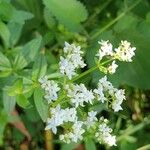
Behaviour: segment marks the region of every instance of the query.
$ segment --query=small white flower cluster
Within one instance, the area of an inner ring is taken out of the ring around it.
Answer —
[[[132,62],[132,58],[135,54],[136,47],[135,49],[135,47],[131,47],[131,43],[130,43],[127,41],[121,41],[121,42],[119,47],[115,49],[116,55],[115,53],[116,57],[117,58],[121,61]]]
[[[111,84],[108,80],[107,82],[107,78],[105,75],[104,77],[100,79],[98,84],[98,88],[93,91],[96,93],[97,97],[97,99],[103,103],[108,101],[109,98],[110,100],[111,106],[114,111],[117,112],[120,110],[122,110],[121,103],[122,105],[123,100],[125,100],[125,94],[124,90],[120,89],[118,91],[118,89],[113,87],[112,82]]]
[[[85,124],[86,125],[88,129],[93,126],[98,119],[96,118],[97,112],[95,111],[90,111],[89,113],[88,111],[88,116],[86,121]]]
[[[88,91],[84,84],[79,84],[81,85],[76,84],[76,85],[71,84],[70,87],[68,84],[66,87],[67,92],[67,96],[69,97],[71,101],[75,106],[77,108],[79,106],[85,107],[84,106],[84,102],[92,104],[92,102],[94,98],[94,96],[92,90],[89,91],[89,89]]]
[[[118,48],[115,48],[113,51],[113,47],[112,44],[108,41],[103,41],[103,40],[100,42],[98,42],[101,46],[97,54],[95,55],[98,56],[100,62],[103,58],[103,57],[108,56],[109,56],[110,59],[117,59],[121,61],[131,62],[132,61],[132,57],[136,54],[135,53],[136,48],[135,47],[131,47],[131,44],[129,42],[125,41],[121,41],[121,42]],[[116,61],[113,61],[112,64],[109,65],[107,69],[107,71],[111,74],[115,73],[116,70],[118,66],[116,63]]]
[[[73,131],[60,135],[59,139],[60,137],[60,141],[61,140],[67,143],[74,142],[76,142],[77,144],[77,142],[82,140],[83,139],[83,135],[82,134],[86,131],[81,127],[83,126],[83,122],[81,121],[76,121],[73,125],[71,129]]]
[[[56,134],[57,132],[57,127],[64,124],[64,123],[71,122],[76,122],[77,118],[77,113],[75,108],[71,108],[61,109],[60,105],[58,105],[54,108],[51,108],[50,115],[51,113],[51,118],[48,118],[47,121],[47,125],[45,129],[47,130],[50,129]]]
[[[66,42],[65,43],[64,51],[65,57],[62,57],[61,55],[60,60],[60,64],[59,62],[60,68],[60,72],[64,75],[66,75],[69,79],[73,79],[72,78],[75,74],[76,76],[76,72],[75,72],[77,68],[81,67],[82,68],[86,66],[86,65],[82,59],[81,54],[83,54],[83,53],[80,49],[82,48],[79,46],[76,47],[74,44],[70,44]]]
[[[45,94],[44,98],[47,100],[48,104],[51,103],[52,100],[55,101],[57,100],[58,96],[57,94],[60,89],[58,86],[58,85],[55,81],[51,80],[48,80],[47,76],[45,76],[41,78],[40,77],[39,81],[41,85],[41,87],[45,90]]]
[[[105,103],[115,111],[113,112],[117,112],[122,109],[121,105],[125,97],[125,93],[123,89],[118,89],[113,87],[112,83],[108,81],[106,76],[105,76],[99,80],[97,89],[92,90],[88,90],[85,85],[81,83],[79,84],[73,84],[72,80],[71,80],[74,75],[76,75],[76,71],[79,67],[83,68],[86,65],[82,59],[81,54],[84,53],[80,50],[80,46],[76,46],[72,44],[65,42],[64,53],[64,57],[60,57],[60,72],[64,75],[68,77],[64,79],[64,83],[63,87],[62,92],[59,93],[60,97],[58,97],[58,93],[60,89],[58,85],[54,80],[50,80],[46,77],[40,78],[39,81],[41,85],[45,92],[45,98],[48,102],[48,104],[52,103],[50,110],[50,115],[48,119],[47,118],[47,123],[46,130],[51,129],[54,134],[56,134],[58,127],[62,127],[64,129],[64,133],[59,136],[60,140],[61,140],[67,143],[80,141],[88,134],[95,137],[100,143],[105,143],[111,146],[116,145],[116,136],[111,135],[112,129],[108,125],[108,120],[103,118],[98,119],[96,116],[98,112],[89,109],[90,105],[93,105],[96,100],[100,101],[101,103]],[[111,59],[112,63],[108,65],[107,70],[110,73],[115,73],[116,69],[118,66],[115,61],[116,58],[117,60],[131,62],[134,55],[135,47],[131,48],[130,43],[126,41],[122,41],[119,47],[113,51],[113,45],[108,41],[102,41],[98,43],[102,45],[97,55],[95,55],[99,57],[99,62],[106,56]],[[84,111],[86,104],[89,104],[87,108],[92,111]],[[104,67],[103,64],[102,62],[102,67]],[[109,60],[106,62],[110,62]]]
[[[100,119],[101,124],[100,122],[98,129],[98,132],[96,132],[95,136],[100,143],[106,143],[110,146],[114,146],[112,145],[116,146],[116,136],[112,136],[111,134],[112,130],[110,127],[108,127],[107,123],[108,125],[108,120],[103,118],[102,116]]]
[[[95,55],[99,57],[99,60],[103,60],[101,59],[105,56],[113,56],[113,45],[108,41],[104,41],[102,39],[100,43],[100,41],[98,42],[101,46],[97,54]]]

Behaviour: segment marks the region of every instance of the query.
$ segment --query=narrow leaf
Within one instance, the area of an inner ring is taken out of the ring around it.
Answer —
[[[3,91],[3,102],[4,108],[7,113],[10,113],[14,110],[16,102],[16,98],[13,96],[9,96],[6,91]]]
[[[38,56],[34,63],[33,68],[32,75],[32,79],[36,81],[37,80],[39,80],[37,79],[45,75],[46,73],[47,67],[47,63],[46,59],[44,55],[39,55],[39,58]]]
[[[96,146],[92,139],[89,139],[85,141],[85,149],[88,150],[96,150]]]
[[[43,94],[43,92],[41,88],[36,88],[34,92],[34,100],[36,108],[42,120],[45,122],[48,116],[48,105],[44,103]]]

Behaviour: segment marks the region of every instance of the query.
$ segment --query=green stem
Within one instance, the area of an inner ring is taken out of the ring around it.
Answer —
[[[137,1],[126,10],[122,13],[109,23],[101,29],[95,33],[95,34],[91,36],[91,39],[95,39],[97,37],[103,32],[106,30],[115,23],[119,20],[124,16],[125,16],[126,13],[130,11],[142,1],[140,0]]]
[[[97,12],[93,13],[85,23],[84,26],[85,27],[89,25],[89,22],[90,24],[92,20],[99,14],[109,5],[112,0],[110,0],[106,1],[98,10],[95,11]]]
[[[150,144],[143,146],[137,149],[138,150],[146,150],[150,149]]]
[[[85,76],[90,73],[94,71],[99,68],[99,67],[104,65],[112,61],[113,60],[115,59],[113,58],[111,59],[110,59],[102,63],[95,66],[94,66],[86,71],[82,73],[78,76],[73,78],[71,81],[72,82],[73,82],[83,77],[84,76]]]
[[[82,73],[78,76],[72,79],[71,82],[73,82],[77,80],[90,73],[94,71],[99,67],[97,66],[93,66],[93,67]]]
[[[127,129],[123,132],[124,134],[118,137],[117,140],[118,141],[122,140],[123,139],[127,136],[132,134],[140,130],[147,125],[150,124],[150,121],[147,119],[145,120],[141,123],[134,127],[132,127],[129,129]]]

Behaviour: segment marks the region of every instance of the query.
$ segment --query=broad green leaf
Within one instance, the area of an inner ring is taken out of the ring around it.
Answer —
[[[31,122],[35,122],[40,121],[40,116],[39,116],[37,111],[35,107],[35,106],[29,109],[26,109],[25,112],[27,117]]]
[[[136,150],[137,146],[137,144],[135,143],[130,143],[125,140],[123,140],[120,145],[120,148],[118,149],[123,150]]]
[[[25,24],[25,21],[30,19],[34,17],[33,16],[31,13],[21,10],[14,10],[13,15],[10,22],[12,22],[20,24]]]
[[[49,8],[44,8],[44,17],[46,24],[50,29],[53,28],[56,24],[55,20],[51,13],[48,9]]]
[[[43,1],[45,5],[49,10],[57,19],[60,23],[64,24],[68,29],[73,30],[79,30],[77,29],[81,28],[80,23],[86,20],[87,16],[87,11],[84,5],[80,2],[76,0],[49,0],[51,1],[47,0],[43,0]]]
[[[9,46],[10,33],[6,25],[7,24],[4,24],[1,20],[0,22],[0,37],[2,38],[5,49],[6,48],[10,47]]]
[[[69,144],[62,144],[61,149],[62,150],[74,150],[78,145],[78,143],[71,143]]]
[[[16,102],[16,98],[13,96],[9,96],[6,91],[3,91],[3,102],[4,108],[7,113],[10,113],[14,110]]]
[[[46,102],[43,97],[43,92],[41,88],[36,88],[34,92],[34,100],[36,108],[42,120],[45,122],[48,116],[48,105],[45,103],[43,102]]]
[[[89,139],[85,141],[85,150],[96,150],[96,146],[93,140],[91,139]]]
[[[23,94],[20,94],[16,96],[16,101],[19,106],[23,108],[25,108],[29,107],[30,104],[28,100]]]
[[[137,23],[137,19],[136,16],[134,16],[128,15],[124,17],[120,20],[122,21],[119,21],[114,27],[114,29],[117,33],[119,31],[120,32],[129,28],[132,29],[134,29],[136,26],[138,22]]]
[[[33,67],[32,75],[32,79],[36,81],[37,80],[41,77],[42,77],[46,74],[47,68],[47,62],[45,56],[42,54],[40,54],[35,61]]]
[[[38,37],[37,38],[32,40],[25,45],[24,46],[22,49],[22,53],[27,60],[29,61],[33,61],[39,50],[41,45],[42,37],[40,36]]]
[[[29,64],[30,62],[34,61],[35,58],[40,48],[42,39],[40,36],[37,38],[32,40],[23,46],[21,51],[20,52],[16,57],[14,63],[14,68],[17,70],[19,70],[23,68]]]
[[[10,3],[11,0],[0,0],[0,2],[3,2]]]
[[[150,11],[148,14],[147,12],[146,18],[146,22],[150,24]]]
[[[13,8],[11,4],[6,2],[0,2],[0,19],[4,21],[9,21],[11,19],[13,12]]]
[[[23,25],[18,23],[10,22],[9,21],[8,26],[7,24],[10,34],[10,43],[11,47],[15,45],[18,41],[20,37]]]

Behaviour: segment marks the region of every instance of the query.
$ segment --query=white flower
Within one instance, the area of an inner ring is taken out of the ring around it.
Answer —
[[[114,97],[115,97],[114,101],[112,103],[112,108],[115,112],[119,112],[117,111],[122,110],[121,103],[122,105],[123,100],[125,100],[125,91],[121,89],[120,90],[116,90]]]
[[[72,131],[70,132],[68,132],[64,134],[59,136],[60,140],[64,141],[66,143],[75,142],[76,143],[81,140],[83,139],[83,135],[82,134],[86,131],[82,128],[83,122],[81,121],[76,121],[72,126]]]
[[[105,143],[109,145],[110,146],[114,146],[112,145],[116,146],[116,136],[112,136],[111,134],[112,130],[109,126],[108,128],[107,122],[108,124],[108,120],[106,119],[100,119],[100,123],[101,122],[98,128],[98,130],[95,134],[95,136],[100,143]]]
[[[47,130],[51,129],[54,134],[58,133],[57,132],[57,126],[54,119],[52,119],[48,118],[47,121],[47,127],[46,125],[45,130]]]
[[[77,113],[75,108],[69,108],[71,109],[67,108],[63,110],[64,112],[64,122],[75,122],[77,119]]]
[[[71,108],[61,109],[60,105],[58,105],[54,108],[51,108],[50,112],[51,116],[51,118],[48,118],[47,121],[47,125],[45,129],[47,129],[45,130],[51,129],[55,135],[57,132],[57,127],[67,122],[76,122],[77,120],[77,113],[75,108]]]
[[[105,142],[106,143],[110,146],[116,146],[116,136],[114,136],[108,135],[107,137],[106,135]]]
[[[81,54],[83,54],[82,50],[81,52],[81,47],[79,46],[75,46],[74,44],[70,44],[66,42],[65,41],[65,46],[63,50],[64,50],[65,56],[65,58],[61,56],[60,59],[60,64],[59,62],[60,68],[60,72],[65,75],[70,79],[72,79],[73,76],[76,75],[76,72],[75,72],[77,68],[81,67],[82,68],[86,66],[86,65],[82,59]]]
[[[75,70],[75,68],[72,62],[69,61],[69,60],[62,57],[60,57],[60,64],[59,62],[60,68],[60,73],[64,74],[70,79],[72,79],[72,76],[76,75]]]
[[[97,99],[103,103],[106,101],[107,101],[107,99],[105,95],[106,91],[107,92],[110,94],[114,89],[114,88],[110,82],[108,80],[107,82],[107,77],[105,76],[99,80],[98,87],[97,89],[94,89],[94,93],[96,93]]]
[[[83,122],[82,121],[78,121],[74,123],[72,127],[74,135],[72,138],[73,143],[74,142],[78,142],[78,140],[82,140],[83,138],[82,134],[86,131],[82,128]]]
[[[95,92],[97,96],[97,100],[102,102],[103,104],[107,99],[104,95],[103,91],[103,87],[99,85],[98,88],[99,89],[94,89],[94,94]]]
[[[115,56],[115,57],[121,61],[131,62],[132,61],[132,57],[136,54],[135,53],[136,48],[135,47],[131,47],[131,46],[130,42],[126,41],[121,41],[120,46],[114,50],[116,51]]]
[[[61,134],[59,137],[60,140],[68,144],[72,142],[72,139],[74,135],[72,132],[69,132],[65,134]]]
[[[58,106],[56,108],[52,108],[50,111],[51,115],[51,118],[48,118],[47,121],[47,125],[45,129],[46,130],[51,129],[54,134],[58,133],[57,132],[57,126],[61,125],[62,123],[63,125],[64,118],[63,120],[64,114],[61,109],[60,105],[56,105]]]
[[[108,72],[111,74],[115,73],[116,71],[116,69],[118,66],[115,62],[114,60],[112,63],[108,68]]]
[[[77,85],[73,85],[72,83],[72,87],[68,88],[70,87],[67,87],[67,96],[70,97],[72,103],[75,104],[76,109],[79,105],[83,107],[84,107],[84,102],[86,102],[92,104],[92,102],[94,98],[93,92],[88,90],[87,89],[84,84]]]
[[[113,48],[112,50],[113,47],[111,43],[108,42],[110,41],[105,41],[101,40],[101,42],[98,42],[101,46],[98,53],[95,55],[99,57],[99,60],[103,60],[101,59],[105,56],[112,56],[113,54]]]
[[[60,89],[58,86],[58,85],[55,81],[51,80],[48,80],[47,76],[45,76],[39,79],[40,84],[41,82],[41,87],[45,90],[45,94],[44,98],[49,102],[47,103],[51,103],[52,99],[53,101],[57,100],[58,96],[58,94],[57,94]]]
[[[65,45],[63,51],[65,52],[63,53],[70,54],[75,53],[79,54],[83,54],[83,53],[80,49],[82,48],[79,46],[75,46],[75,44],[69,44],[69,43],[65,41]]]
[[[89,128],[94,125],[97,120],[96,116],[97,112],[95,111],[90,111],[89,113],[88,111],[88,116],[86,121],[85,124],[87,127],[88,128]]]
[[[48,78],[49,77],[45,76],[38,79],[38,80],[41,85],[41,86],[43,89],[47,87],[48,79]]]
[[[98,85],[99,87],[102,86],[104,91],[112,90],[113,88],[112,83],[107,80],[107,76],[104,76],[104,77],[100,79]]]

